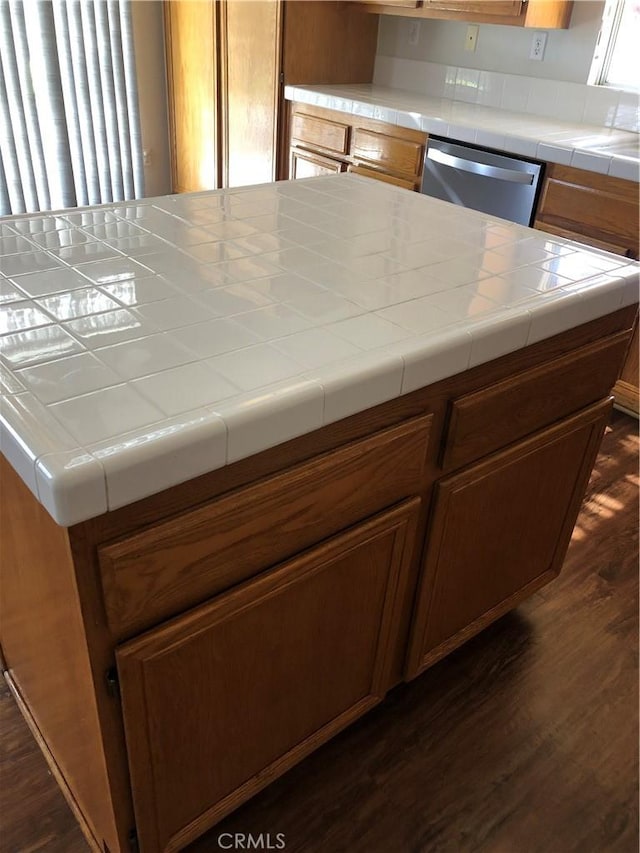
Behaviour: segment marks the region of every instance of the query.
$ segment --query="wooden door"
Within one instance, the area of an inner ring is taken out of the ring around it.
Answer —
[[[276,150],[279,110],[281,55],[281,22],[282,0],[221,0],[221,106],[223,161],[224,165],[223,184],[226,188],[274,181],[276,174]]]
[[[321,155],[313,152],[292,148],[290,158],[290,171],[289,175],[290,179],[295,179],[334,174],[340,173],[346,169],[346,164]]]
[[[119,648],[117,656],[138,835],[143,851],[178,850],[382,699],[390,684],[391,647],[398,628],[401,595],[396,595],[410,567],[419,501],[417,497],[375,517]]]
[[[407,664],[407,677],[414,677],[559,573],[612,404],[608,398],[532,436],[492,455],[485,460],[441,481],[437,486]]]
[[[217,41],[216,4],[207,0],[180,0],[180,2],[166,2],[164,6],[172,169],[173,192],[188,192],[220,187],[217,120],[217,91],[216,48]]]

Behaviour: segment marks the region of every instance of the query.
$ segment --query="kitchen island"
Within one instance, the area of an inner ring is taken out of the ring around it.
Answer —
[[[609,393],[626,352],[637,303],[638,264],[477,213],[346,175],[8,220],[3,226],[2,447],[2,646],[10,682],[96,849],[125,850],[137,842],[144,851],[179,849],[377,702],[399,681],[413,677],[553,578],[560,568],[610,407]]]

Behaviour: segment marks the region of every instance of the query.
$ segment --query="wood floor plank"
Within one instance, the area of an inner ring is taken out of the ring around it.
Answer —
[[[4,853],[35,853],[42,850],[48,853],[86,853],[90,850],[82,833],[23,718],[3,678],[0,682],[0,850]]]
[[[272,846],[283,832],[288,853],[539,853],[634,853],[638,850],[638,424],[626,415],[613,413],[561,576],[553,583],[410,684],[395,689],[382,704],[189,847],[190,853],[212,853],[230,845],[229,833],[269,834]],[[0,690],[0,721],[3,745],[0,784],[0,850],[4,853],[84,853],[88,848],[6,688]]]

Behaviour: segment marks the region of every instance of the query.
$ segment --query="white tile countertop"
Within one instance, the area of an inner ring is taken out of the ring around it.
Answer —
[[[1,451],[58,524],[68,526],[136,500],[613,311],[638,300],[638,264],[487,215],[356,176],[348,174],[230,190],[167,197],[43,215],[6,218],[0,225],[0,317]]]
[[[565,165],[638,182],[640,178],[640,154],[638,134],[628,131],[508,110],[453,99],[441,98],[373,84],[285,86],[285,97],[289,100],[371,118],[458,141],[476,144],[517,155]]]

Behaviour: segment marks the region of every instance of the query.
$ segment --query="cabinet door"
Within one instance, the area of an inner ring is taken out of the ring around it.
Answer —
[[[276,141],[280,90],[281,20],[282,0],[224,0],[220,7],[221,51],[221,88],[220,95],[222,119],[223,177],[225,187],[235,187],[273,181],[276,176]]]
[[[321,155],[310,152],[292,148],[290,159],[290,179],[294,179],[312,177],[324,175],[336,174],[345,171],[346,164]]]
[[[375,517],[118,649],[117,657],[138,835],[145,852],[179,849],[381,700],[390,685],[391,652],[398,629],[402,589],[411,561],[419,501],[417,497]]]
[[[437,486],[407,664],[407,677],[413,677],[490,623],[559,573],[610,410],[612,401],[607,399],[444,480]]]
[[[219,188],[217,89],[218,84],[215,46],[217,42],[217,19],[214,4],[184,0],[178,3],[164,3],[164,10],[167,68],[169,115],[171,135],[172,173],[173,191],[179,193]]]

